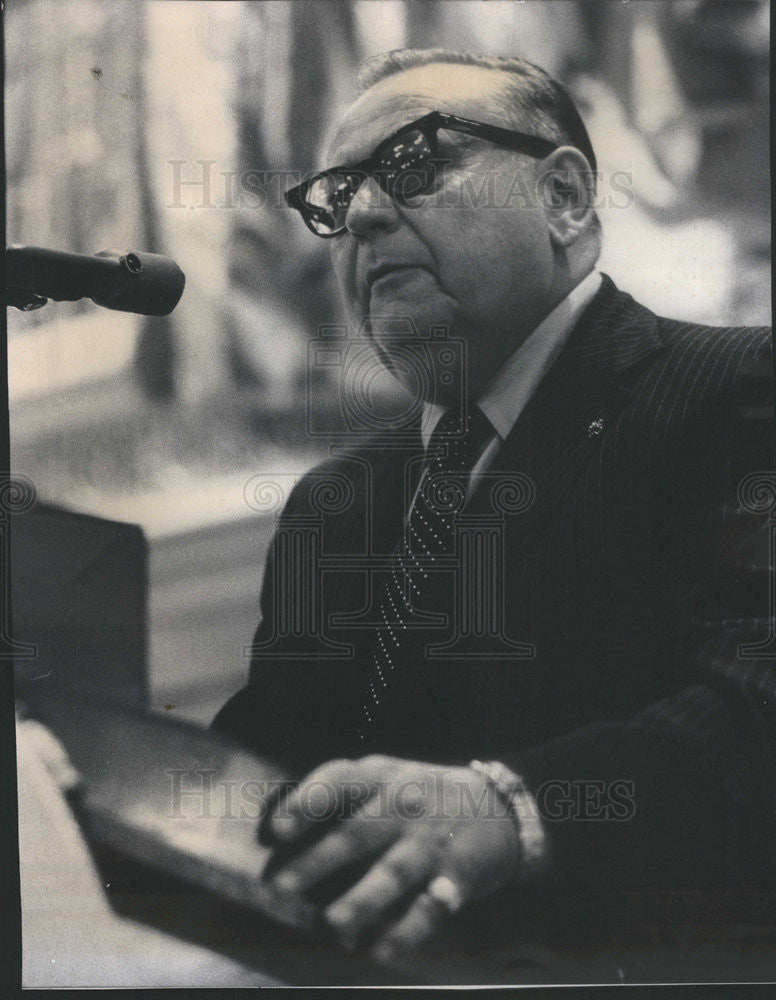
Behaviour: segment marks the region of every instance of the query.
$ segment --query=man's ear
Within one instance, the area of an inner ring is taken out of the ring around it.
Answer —
[[[586,157],[573,146],[560,146],[542,161],[537,178],[537,190],[539,202],[543,207],[548,222],[552,242],[559,247],[569,247],[588,226],[594,211],[595,189],[595,178]]]

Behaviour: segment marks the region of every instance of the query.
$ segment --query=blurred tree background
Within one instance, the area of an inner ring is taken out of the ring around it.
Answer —
[[[332,120],[355,95],[354,70],[365,57],[389,48],[440,46],[527,57],[569,85],[586,119],[599,160],[605,245],[602,267],[623,287],[660,313],[707,322],[770,323],[768,4],[763,0],[527,0],[267,0],[263,2],[163,2],[159,0],[7,0],[5,26],[8,240],[86,253],[114,247],[168,253],[188,275],[185,295],[172,317],[146,319],[100,309],[88,302],[51,304],[39,312],[9,316],[9,365],[13,471],[31,476],[43,500],[144,526],[151,545],[151,680],[154,705],[175,704],[183,715],[204,720],[246,674],[242,649],[255,623],[261,566],[272,522],[247,503],[244,485],[256,472],[299,475],[324,453],[324,443],[305,432],[307,389],[336,406],[334,384],[307,370],[307,342],[320,324],[341,321],[324,241],[315,240],[282,201],[292,179],[318,165]]]

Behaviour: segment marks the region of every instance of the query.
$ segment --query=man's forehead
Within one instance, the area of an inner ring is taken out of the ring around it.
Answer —
[[[434,110],[504,125],[499,109],[498,97],[503,95],[507,82],[505,71],[464,65],[435,63],[406,70],[382,79],[358,98],[347,110],[338,124],[328,145],[329,157],[341,162],[350,162],[368,155],[377,143],[408,122]]]

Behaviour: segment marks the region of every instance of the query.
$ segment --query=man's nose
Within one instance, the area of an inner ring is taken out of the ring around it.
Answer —
[[[373,177],[367,177],[360,185],[350,201],[345,221],[346,229],[357,236],[369,236],[374,230],[391,230],[399,224],[401,216],[393,199],[379,185]]]

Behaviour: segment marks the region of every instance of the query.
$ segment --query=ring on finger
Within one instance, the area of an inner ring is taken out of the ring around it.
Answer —
[[[447,916],[451,916],[460,910],[464,901],[463,893],[459,886],[448,876],[436,876],[427,886],[424,892],[417,898],[417,902],[430,909],[441,911]]]

